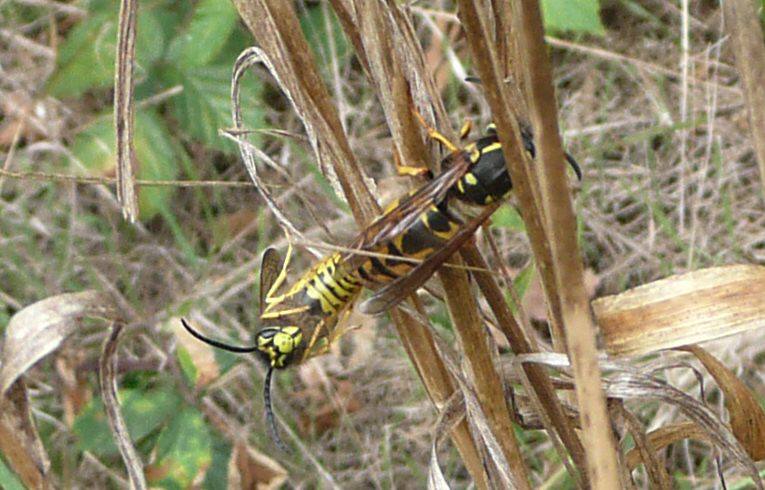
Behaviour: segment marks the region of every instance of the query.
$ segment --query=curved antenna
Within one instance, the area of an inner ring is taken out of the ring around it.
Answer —
[[[206,337],[192,328],[184,318],[181,318],[181,322],[188,332],[197,339],[211,346],[235,353],[248,353],[258,351],[258,345],[243,347],[231,345]]]
[[[271,392],[272,376],[274,371],[274,367],[270,366],[267,372],[264,384],[264,403],[266,419],[270,435],[279,448],[283,450],[286,453],[290,453],[290,449],[288,447],[280,437],[278,431],[275,414],[274,413],[272,403]]]

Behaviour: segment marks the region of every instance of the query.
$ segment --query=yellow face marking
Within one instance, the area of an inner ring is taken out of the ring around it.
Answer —
[[[269,327],[262,330],[257,337],[257,346],[259,351],[267,355],[272,366],[277,367],[284,367],[289,361],[291,356],[301,343],[303,339],[302,331],[296,326],[285,326],[281,327]]]
[[[273,337],[273,344],[276,351],[284,355],[292,353],[295,349],[302,339],[302,334],[298,327],[292,326],[284,327],[284,328]]]

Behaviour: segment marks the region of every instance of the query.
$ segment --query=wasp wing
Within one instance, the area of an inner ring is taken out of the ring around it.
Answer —
[[[404,233],[410,228],[417,223],[423,213],[432,205],[441,201],[449,190],[466,172],[470,165],[469,157],[463,152],[449,154],[448,158],[449,168],[411,194],[400,200],[396,206],[388,210],[373,222],[354,239],[349,248],[353,250],[372,251],[376,249],[381,245]],[[350,252],[344,256],[344,260],[353,268],[357,267],[359,263],[369,259],[366,255]]]
[[[260,313],[262,314],[267,304],[266,299],[283,268],[283,261],[279,252],[274,247],[269,247],[263,254],[261,262],[260,283]]]
[[[485,207],[482,212],[468,222],[439,250],[416,267],[408,274],[397,279],[380,289],[368,299],[360,303],[360,311],[369,314],[379,314],[388,310],[412,294],[427,281],[440,266],[464,243],[475,233],[476,229],[494,213],[501,203],[497,202]]]

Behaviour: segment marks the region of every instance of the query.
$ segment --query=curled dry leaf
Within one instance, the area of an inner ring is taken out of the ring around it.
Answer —
[[[709,433],[693,421],[688,421],[680,423],[662,427],[647,434],[647,438],[651,445],[657,452],[667,446],[684,439],[693,439],[706,441],[710,441]],[[625,455],[625,461],[628,468],[631,471],[637,467],[642,461],[642,457],[638,448],[633,448]]]
[[[611,356],[626,356],[639,355],[663,349],[698,343],[765,326],[765,304],[762,300],[762,294],[765,289],[765,267],[750,265],[733,265],[705,269],[664,279],[638,287],[617,295],[597,299],[591,304],[602,332],[606,350]]]
[[[701,361],[716,381],[725,395],[725,403],[730,415],[730,423],[732,431],[754,461],[759,461],[765,458],[765,414],[758,401],[748,387],[732,372],[705,350],[697,346],[688,346],[681,349],[692,353]]]
[[[448,490],[449,486],[440,467],[438,459],[438,444],[447,436],[466,414],[464,399],[459,392],[455,392],[447,401],[442,408],[436,425],[433,431],[433,436],[431,442],[430,462],[428,472],[428,490]]]
[[[11,319],[6,329],[0,373],[0,395],[4,394],[14,381],[38,361],[59,347],[62,342],[79,327],[79,320],[84,317],[98,317],[115,320],[118,316],[118,309],[111,296],[105,293],[91,290],[78,293],[70,293],[54,296],[37,302],[17,312]]]
[[[228,476],[229,488],[258,489],[268,490],[280,488],[287,478],[287,472],[279,463],[254,449],[245,443],[240,441],[235,446],[228,467]]]
[[[27,488],[45,489],[53,487],[50,477],[50,462],[39,436],[31,416],[26,387],[22,379],[18,379],[5,392],[0,401],[0,451],[4,456],[5,460],[18,476]]]

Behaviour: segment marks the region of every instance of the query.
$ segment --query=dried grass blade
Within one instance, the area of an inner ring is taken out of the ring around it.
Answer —
[[[118,345],[119,335],[123,327],[120,323],[115,323],[109,336],[104,343],[99,361],[99,377],[104,405],[109,425],[129,476],[132,489],[142,490],[147,488],[142,464],[132,444],[126,425],[119,408],[119,403],[117,399],[116,368],[116,352]]]
[[[504,384],[494,365],[492,351],[489,347],[490,336],[487,336],[478,313],[476,301],[464,272],[451,269],[444,268],[438,273],[444,284],[449,284],[449,293],[446,297],[449,312],[459,339],[460,346],[463,353],[463,370],[470,386],[463,389],[475,390],[476,406],[473,410],[468,409],[468,422],[473,423],[470,414],[479,409],[486,415],[486,432],[498,440],[500,449],[517,488],[531,488],[520,448],[513,429],[509,410],[505,397]],[[493,459],[499,468],[499,460]]]
[[[576,396],[580,412],[583,437],[587,454],[587,470],[592,488],[618,488],[620,477],[615,441],[611,432],[598,362],[595,327],[590,311],[584,283],[584,273],[577,242],[576,223],[565,170],[564,155],[558,131],[557,114],[550,62],[545,44],[540,6],[538,2],[520,1],[516,10],[515,25],[518,30],[519,46],[527,61],[521,65],[529,96],[532,123],[537,139],[537,158],[539,162],[540,209],[542,209],[547,241],[550,246],[554,279],[554,294],[547,299],[559,303],[562,323],[565,329],[565,338],[574,371]]]
[[[428,489],[439,490],[448,490],[449,488],[438,461],[438,445],[445,436],[455,428],[460,421],[465,415],[465,408],[464,399],[461,393],[455,392],[442,408],[433,432],[434,435],[431,442],[431,447],[429,468],[428,475]]]
[[[727,0],[722,3],[726,26],[730,32],[737,69],[742,79],[749,119],[749,125],[757,157],[763,189],[765,194],[765,82],[765,43],[763,43],[763,32],[755,3],[750,0]]]
[[[725,395],[725,405],[729,412],[731,429],[754,461],[759,461],[765,458],[765,414],[761,405],[750,389],[732,372],[711,354],[699,346],[688,346],[678,349],[687,351],[695,355],[709,371]]]
[[[62,342],[78,328],[82,317],[99,317],[111,320],[118,319],[119,312],[110,294],[91,290],[82,292],[57,295],[34,303],[17,312],[11,319],[5,330],[5,341],[3,346],[2,365],[0,369],[0,396],[23,374],[34,364],[59,347]]]
[[[568,450],[576,464],[584,465],[584,450],[574,427],[563,409],[548,375],[541,367],[534,365],[524,365],[524,372],[529,380],[528,386],[541,418],[562,460],[567,463],[568,459],[561,449],[561,441]],[[536,347],[509,310],[503,295],[491,274],[480,272],[473,272],[476,281],[494,314],[498,325],[506,337],[516,355],[536,352]],[[488,266],[476,247],[472,245],[462,249],[461,253],[468,265],[478,270],[488,270]],[[578,478],[576,472],[571,471],[572,478]]]
[[[670,477],[658,455],[658,449],[653,445],[652,440],[645,432],[645,428],[641,421],[621,403],[614,405],[611,411],[616,413],[618,417],[624,420],[624,424],[632,436],[636,447],[631,452],[637,453],[645,467],[649,482],[650,488],[665,489],[672,489],[673,487]],[[629,476],[630,468],[627,464],[623,464],[623,471]]]
[[[274,68],[274,74],[281,88],[290,99],[292,105],[303,124],[323,172],[331,183],[337,187],[338,195],[345,196],[357,221],[364,225],[370,222],[380,211],[368,187],[373,183],[364,177],[351,150],[329,93],[321,78],[307,42],[303,35],[292,3],[279,0],[236,0],[235,4],[242,18],[259,43],[261,48],[269,57]]]
[[[765,304],[762,300],[762,292],[765,288],[765,267],[753,265],[732,265],[710,268],[673,276],[640,286],[616,295],[599,298],[591,304],[603,336],[606,351],[612,356],[633,356],[654,352],[659,350],[707,341],[765,326]]]
[[[647,438],[651,447],[658,451],[676,442],[686,439],[694,439],[709,442],[710,438],[707,432],[700,427],[697,423],[690,421],[680,423],[662,427],[647,434]],[[641,451],[637,448],[632,448],[625,456],[625,463],[630,472],[643,462],[644,457]]]
[[[462,363],[458,362],[456,353],[440,339],[437,344],[439,354],[447,369],[459,386],[459,391],[464,402],[464,410],[471,432],[480,442],[479,448],[486,472],[488,488],[524,488],[528,487],[528,482],[520,480],[512,465],[505,457],[502,445],[496,436],[497,430],[493,425],[492,416],[485,411],[483,403],[476,392],[474,376],[470,373],[470,368],[465,368]],[[503,399],[501,403],[505,407],[507,402]],[[520,476],[526,476],[525,472]]]
[[[0,400],[0,451],[9,465],[27,488],[44,489],[50,489],[55,488],[50,472],[50,461],[33,421],[25,384],[22,379],[18,379],[6,390]]]
[[[356,16],[354,26],[358,26],[359,34],[351,33],[349,37],[358,37],[364,50],[363,58],[368,60],[370,80],[380,100],[395,142],[405,165],[438,161],[426,151],[422,141],[420,125],[412,115],[414,106],[430,120],[434,108],[442,127],[450,133],[451,128],[432,79],[426,69],[420,44],[407,15],[394,2],[354,1]],[[451,317],[465,349],[465,357],[471,365],[471,381],[481,398],[481,405],[489,420],[487,425],[499,440],[504,461],[509,461],[517,480],[527,482],[524,466],[510,420],[501,380],[491,361],[492,356],[485,339],[485,332],[481,327],[476,304],[464,273],[442,271],[438,274],[452,286],[447,294]],[[480,475],[467,457],[466,462],[477,482],[481,485]],[[506,472],[506,467],[496,460],[494,464]],[[429,165],[434,170],[438,165]],[[487,466],[484,462],[479,469]]]
[[[763,489],[762,482],[758,475],[757,468],[745,449],[723,421],[705,405],[692,397],[660,380],[631,368],[626,369],[622,368],[620,373],[610,377],[606,382],[606,391],[609,397],[614,397],[626,399],[654,400],[676,406],[683,414],[696,423],[706,432],[714,445],[725,453],[746,473],[754,479],[755,484],[758,489]]]
[[[255,159],[268,160],[268,156],[245,140],[243,135],[245,130],[241,107],[240,91],[242,78],[248,69],[255,64],[262,63],[278,81],[278,76],[268,56],[260,49],[252,47],[245,50],[238,56],[234,67],[231,85],[232,115],[234,127],[237,133],[235,139],[239,147],[241,157],[248,173],[256,188],[268,206],[283,228],[287,230],[294,236],[304,240],[302,233],[295,227],[273,197],[265,184],[260,178]]]
[[[639,400],[643,402],[651,400],[677,407],[682,413],[706,433],[708,439],[716,448],[720,450],[754,480],[756,488],[764,489],[756,467],[744,448],[720,417],[702,402],[688,395],[683,391],[670,385],[665,381],[646,373],[651,371],[644,368],[637,368],[624,363],[600,359],[600,370],[608,370],[611,374],[603,381],[607,397],[625,400]],[[537,363],[550,367],[567,370],[571,368],[570,360],[565,355],[554,353],[518,355],[513,364]]]
[[[134,171],[135,157],[133,131],[134,123],[134,82],[133,73],[134,67],[138,9],[138,0],[121,0],[120,5],[117,47],[116,52],[116,67],[114,101],[114,109],[117,157],[117,197],[122,206],[124,218],[131,222],[135,222],[138,217],[138,205],[135,187],[135,176]]]

